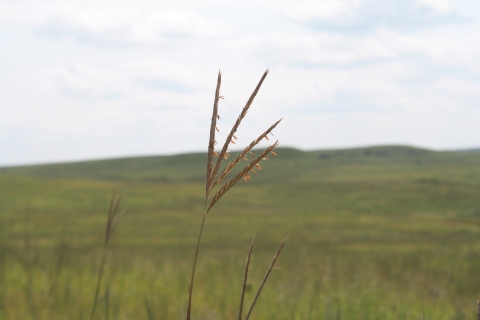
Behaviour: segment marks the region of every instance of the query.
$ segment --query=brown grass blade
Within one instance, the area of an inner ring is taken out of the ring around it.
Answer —
[[[219,199],[234,185],[246,174],[257,164],[269,153],[278,145],[278,141],[272,145],[265,150],[262,154],[255,159],[233,178],[229,180],[224,184],[222,186],[217,192],[211,202],[206,212],[207,214],[210,210]]]
[[[255,235],[252,240],[247,258],[246,266],[245,271],[243,285],[242,289],[240,305],[239,310],[239,315],[238,320],[242,320],[242,316],[244,299],[246,289],[250,260],[253,249],[255,237]]]
[[[248,110],[250,107],[261,86],[269,71],[268,69],[267,69],[260,80],[243,109],[237,119],[236,123],[235,123],[226,139],[225,144],[224,144],[217,160],[214,168],[212,172],[212,180],[216,175],[220,167],[221,163],[231,141],[241,122],[246,115]]]
[[[217,85],[215,94],[213,111],[211,123],[209,140],[208,151],[207,165],[206,184],[206,198],[211,190],[211,183],[214,176],[212,173],[214,151],[215,137],[216,124],[218,112],[218,105],[220,92],[221,80],[221,73],[219,70],[217,81]]]
[[[277,259],[278,258],[283,247],[288,237],[288,235],[287,235],[282,242],[276,253],[268,270],[264,277],[256,294],[248,312],[244,320],[248,320],[259,296],[270,274],[273,269]]]
[[[249,146],[248,146],[231,161],[230,162],[224,169],[220,176],[212,182],[212,186],[211,187],[212,189],[226,177],[231,171],[247,154],[252,149],[275,128],[282,119],[281,119],[276,122],[256,139],[257,140],[252,141]]]

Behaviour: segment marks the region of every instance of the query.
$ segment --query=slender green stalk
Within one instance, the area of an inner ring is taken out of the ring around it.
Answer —
[[[105,314],[105,320],[110,320],[110,287],[108,283],[107,283],[105,287],[105,293],[104,298],[105,306],[104,310]]]
[[[191,314],[191,307],[193,290],[195,273],[197,261],[203,230],[207,213],[205,209],[206,209],[208,198],[207,198],[205,202],[205,206],[201,224],[200,229],[199,236],[197,242],[196,248],[193,265],[191,277],[189,283],[189,297],[187,315],[187,320],[190,320]]]
[[[109,209],[107,213],[107,219],[106,226],[104,243],[103,248],[102,258],[98,273],[95,293],[94,300],[91,312],[90,319],[93,320],[95,315],[96,308],[98,303],[99,294],[103,277],[107,256],[107,252],[109,241],[118,223],[126,211],[122,211],[119,215],[118,210],[121,200],[121,196],[117,198],[115,190],[114,190],[111,197]]]
[[[255,237],[253,237],[247,258],[243,284],[240,303],[238,320],[242,320],[242,316],[244,300],[247,283],[248,274],[250,261],[252,252],[253,250]]]
[[[147,311],[148,319],[149,320],[154,320],[154,317],[153,312],[150,306],[150,304],[148,300],[146,294],[144,297],[145,306]]]
[[[95,313],[98,301],[101,284],[103,278],[104,270],[106,262],[107,254],[107,246],[105,243],[103,250],[102,258],[99,270],[98,272],[97,281],[95,293],[94,300],[91,312],[90,319],[93,320],[94,318]]]

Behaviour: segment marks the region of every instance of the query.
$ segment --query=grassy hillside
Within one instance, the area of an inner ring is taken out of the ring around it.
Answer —
[[[362,178],[362,174],[380,176],[387,178],[400,178],[402,174],[423,173],[427,174],[433,172],[446,179],[465,179],[479,180],[480,176],[475,174],[476,166],[480,164],[480,153],[452,152],[437,152],[405,146],[384,146],[341,150],[328,150],[304,152],[296,149],[278,148],[279,157],[271,157],[273,161],[263,163],[267,169],[254,178],[260,182],[287,181],[317,181]],[[0,168],[0,173],[6,174],[68,179],[86,179],[120,181],[173,182],[203,182],[205,178],[205,172],[206,154],[202,153],[168,156],[153,156],[42,165]],[[455,177],[435,170],[455,168],[456,175],[464,173],[465,177]]]
[[[193,319],[236,319],[245,258],[251,238],[256,234],[256,240],[246,301],[248,305],[281,239],[289,232],[290,237],[251,319],[424,319],[433,320],[474,318],[480,284],[480,153],[436,152],[406,147],[377,147],[307,152],[281,148],[247,184],[241,183],[225,196],[208,216],[199,260]],[[88,319],[93,298],[109,198],[113,188],[123,196],[122,206],[127,212],[114,237],[96,319],[148,319],[146,307],[148,303],[156,319],[179,319],[185,316],[189,274],[204,200],[204,153],[166,157],[147,157],[0,169],[0,319]]]

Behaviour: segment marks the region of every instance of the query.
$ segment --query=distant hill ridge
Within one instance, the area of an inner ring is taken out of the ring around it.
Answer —
[[[262,181],[272,181],[284,179],[297,179],[319,174],[333,168],[337,170],[342,166],[390,166],[394,165],[413,166],[440,165],[465,165],[480,164],[480,150],[446,151],[441,152],[406,146],[376,146],[360,148],[306,151],[290,148],[277,148],[278,157],[271,157],[270,161],[262,163],[262,167],[267,168],[256,176]],[[206,153],[190,153],[168,156],[146,156],[52,164],[35,165],[0,168],[0,174],[7,174],[66,179],[84,179],[155,182],[199,182],[205,180],[205,173]]]

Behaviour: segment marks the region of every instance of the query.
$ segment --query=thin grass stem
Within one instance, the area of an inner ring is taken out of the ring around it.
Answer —
[[[105,311],[104,309],[105,315],[105,320],[110,320],[110,286],[107,284],[106,283],[105,290],[104,300],[105,306]]]
[[[242,315],[243,309],[244,299],[247,283],[248,274],[250,261],[252,252],[253,251],[255,236],[254,236],[252,240],[247,258],[243,284],[242,288],[241,297],[240,303],[238,320],[242,320]]]
[[[109,241],[119,221],[125,212],[124,210],[118,215],[118,209],[121,201],[121,197],[116,197],[116,191],[114,190],[111,198],[109,208],[107,212],[107,218],[104,243],[103,247],[102,258],[97,277],[97,282],[96,286],[94,299],[91,312],[90,319],[93,320],[95,315],[95,312],[97,307],[100,290],[107,258],[107,252]]]
[[[107,247],[108,246],[104,245],[101,263],[100,266],[98,273],[95,293],[94,300],[91,312],[90,319],[91,320],[93,320],[98,302],[99,294],[103,278],[104,270],[106,262],[107,254]]]
[[[202,221],[201,223],[199,235],[197,241],[196,249],[194,259],[192,270],[191,277],[189,281],[189,296],[187,314],[187,320],[190,320],[191,314],[192,295],[193,293],[194,280],[196,268],[197,261],[203,230],[205,222],[206,215],[206,211],[204,209],[204,213],[202,217]],[[208,198],[207,200],[206,198],[205,205],[205,209],[206,207]]]
[[[145,305],[147,311],[148,319],[150,320],[154,320],[153,310],[152,312],[152,310],[149,302],[146,295],[144,295],[144,299]]]
[[[282,249],[288,237],[288,235],[287,235],[284,240],[283,240],[274,257],[271,264],[264,277],[254,298],[251,305],[249,310],[244,320],[248,320],[251,314],[260,294],[261,293],[266,282],[269,276],[275,265],[276,261],[279,256]]]

